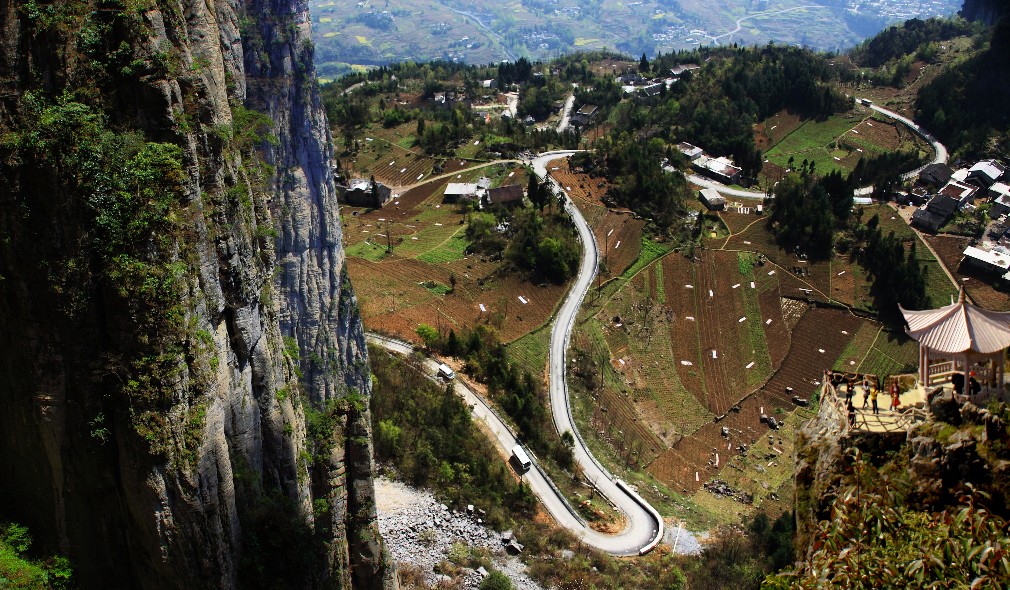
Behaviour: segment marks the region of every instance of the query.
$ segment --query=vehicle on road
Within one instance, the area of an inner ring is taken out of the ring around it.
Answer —
[[[440,378],[446,381],[453,381],[456,376],[455,372],[446,364],[442,363],[438,367],[437,373]]]
[[[518,474],[522,475],[522,474],[528,472],[532,465],[531,460],[521,445],[516,445],[512,450],[511,461]]]

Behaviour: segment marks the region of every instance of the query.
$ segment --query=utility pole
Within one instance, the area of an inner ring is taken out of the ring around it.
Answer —
[[[387,217],[386,223],[387,227],[386,226],[387,248],[387,253],[391,253],[392,251],[391,239],[390,230],[390,221]]]

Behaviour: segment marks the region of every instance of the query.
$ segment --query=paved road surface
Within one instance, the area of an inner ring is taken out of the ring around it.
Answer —
[[[569,126],[570,118],[570,112],[573,107],[575,100],[574,93],[572,93],[567,98],[563,108],[561,120],[557,128],[557,132],[561,133]]]
[[[931,144],[934,150],[935,154],[930,164],[941,163],[947,163],[948,159],[948,153],[946,147],[927,131],[913,121],[897,113],[871,103],[870,108],[875,111],[880,113],[887,117],[894,119],[903,123],[921,137]],[[866,99],[856,98],[857,101]]]
[[[657,511],[623,483],[616,479],[592,456],[576,428],[572,417],[566,379],[567,350],[572,330],[578,310],[595,277],[598,267],[599,253],[595,238],[583,217],[566,194],[565,207],[575,223],[583,248],[579,274],[559,310],[551,332],[549,372],[549,396],[555,426],[560,433],[571,430],[576,440],[573,452],[585,475],[613,503],[626,515],[629,525],[621,534],[612,536],[590,531],[584,539],[587,543],[614,554],[631,554],[650,549],[663,537],[663,522]],[[531,162],[538,177],[549,179],[556,191],[563,193],[562,188],[547,175],[546,164],[553,159],[572,155],[576,151],[559,151],[539,155]]]
[[[570,530],[584,543],[611,554],[623,556],[648,552],[663,539],[664,532],[663,521],[657,512],[634,491],[623,482],[614,478],[590,453],[574,424],[569,403],[565,370],[567,349],[576,315],[597,271],[599,252],[589,225],[566,195],[566,209],[575,221],[583,247],[580,271],[559,312],[552,329],[550,355],[550,402],[557,432],[572,431],[576,441],[573,453],[588,480],[625,515],[627,524],[624,530],[617,534],[606,534],[594,530],[580,517],[541,469],[533,455],[534,468],[523,476],[532,490],[560,525]],[[517,443],[517,438],[506,424],[482,398],[458,379],[453,383],[454,391],[471,407],[474,418],[483,421],[494,435],[499,448],[506,457]],[[401,341],[370,333],[368,340],[397,353],[410,354],[414,347]],[[545,164],[552,159],[572,155],[574,151],[542,153],[531,162],[535,171],[542,178],[547,177]],[[438,361],[428,358],[423,361],[431,376],[437,373]],[[556,182],[550,180],[555,189],[563,192]]]
[[[629,531],[616,535],[608,535],[592,530],[571,506],[538,465],[536,457],[531,454],[535,467],[522,476],[524,480],[559,525],[570,530],[587,544],[616,555],[635,555],[650,539],[639,545],[627,538]],[[490,406],[461,380],[457,379],[453,385],[454,392],[470,407],[474,420],[483,422],[494,436],[500,452],[505,456],[509,456],[513,447],[517,444],[517,437]],[[405,342],[369,332],[366,339],[371,342],[398,354],[409,355],[414,351],[413,346]],[[424,364],[430,377],[435,380],[439,361],[425,357]]]

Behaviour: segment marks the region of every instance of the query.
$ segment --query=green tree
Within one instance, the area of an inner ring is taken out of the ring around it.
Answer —
[[[0,523],[0,587],[30,590],[61,590],[69,586],[72,573],[69,562],[66,558],[58,556],[40,560],[28,558],[26,554],[33,543],[27,527],[12,523]]]
[[[639,72],[644,74],[648,72],[650,68],[649,62],[645,53],[643,53],[640,60],[639,65]]]
[[[415,331],[417,335],[422,341],[425,347],[430,351],[435,349],[438,345],[440,338],[438,331],[433,327],[427,324],[420,324]]]
[[[479,586],[480,590],[514,590],[515,587],[508,577],[496,570],[492,571],[487,577],[486,576]]]

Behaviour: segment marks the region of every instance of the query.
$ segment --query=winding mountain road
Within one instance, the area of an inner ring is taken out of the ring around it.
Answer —
[[[583,245],[579,273],[573,286],[564,300],[552,327],[549,360],[549,397],[555,426],[559,433],[571,432],[576,440],[572,455],[583,470],[584,477],[626,517],[626,527],[618,534],[608,534],[593,530],[574,509],[533,458],[534,468],[522,476],[558,524],[570,530],[584,543],[612,555],[627,556],[643,554],[652,550],[664,537],[664,523],[659,513],[629,486],[609,473],[591,454],[574,423],[571,411],[566,379],[567,349],[577,313],[598,269],[599,251],[589,225],[559,185],[547,174],[546,165],[551,160],[572,155],[577,151],[557,151],[540,154],[530,162],[537,175],[548,180],[555,191],[565,195],[565,209],[572,217]],[[507,424],[484,399],[468,387],[460,378],[453,383],[454,390],[472,410],[473,418],[486,424],[501,452],[507,456],[519,441]],[[368,340],[396,353],[409,354],[413,352],[413,346],[405,342],[369,332]],[[423,361],[431,376],[435,375],[439,364],[436,359],[427,358]]]
[[[549,396],[555,427],[559,433],[572,432],[576,442],[573,450],[575,459],[583,470],[585,477],[627,517],[628,525],[619,535],[605,535],[592,530],[584,539],[588,543],[613,554],[630,554],[649,551],[662,539],[664,524],[657,511],[628,486],[608,472],[592,455],[577,429],[572,416],[566,375],[567,351],[576,316],[598,270],[599,252],[593,233],[581,213],[558,183],[547,174],[546,164],[553,159],[569,156],[577,152],[570,150],[543,153],[532,160],[533,171],[539,176],[548,180],[556,191],[565,195],[565,208],[574,222],[583,246],[579,272],[574,284],[560,307],[551,331],[549,361]]]
[[[528,162],[539,177],[549,182],[555,193],[564,195],[565,209],[572,218],[583,246],[578,274],[574,284],[561,305],[551,330],[549,360],[549,397],[554,424],[559,433],[571,432],[575,440],[573,455],[583,471],[584,477],[626,517],[626,527],[618,534],[607,534],[592,529],[570,504],[540,467],[534,455],[533,460],[534,467],[523,476],[532,490],[559,525],[569,529],[586,544],[613,555],[625,556],[649,553],[664,537],[664,521],[657,511],[628,485],[616,478],[593,457],[574,423],[566,378],[567,352],[578,311],[598,270],[599,252],[595,238],[587,222],[562,187],[548,174],[547,164],[552,160],[573,155],[579,150],[562,150],[540,154]],[[473,417],[487,425],[503,455],[508,456],[519,441],[507,424],[484,399],[473,391],[461,380],[455,380],[453,390],[471,407]],[[926,131],[909,119],[876,105],[870,105],[873,110],[901,122],[932,144],[936,154],[931,163],[945,163],[948,157],[946,148]],[[767,199],[767,193],[731,188],[697,175],[687,175],[690,182],[715,189],[721,193],[741,198]],[[369,341],[401,354],[411,354],[414,349],[410,344],[380,335],[368,333]],[[424,362],[432,377],[437,371],[438,361],[427,357]],[[872,187],[865,187],[856,192],[872,191]]]

